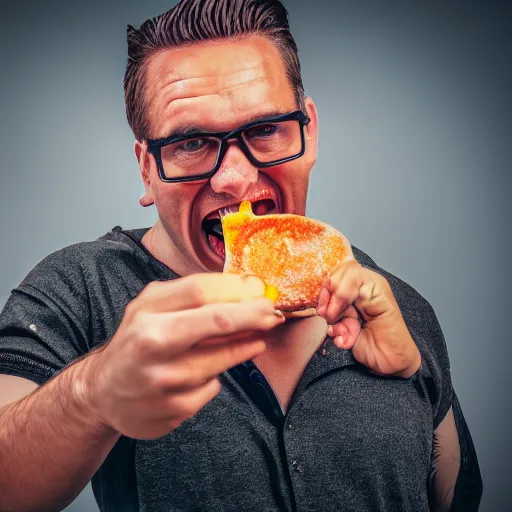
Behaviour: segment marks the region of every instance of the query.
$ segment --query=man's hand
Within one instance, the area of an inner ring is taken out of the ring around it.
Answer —
[[[408,330],[390,286],[386,279],[379,274],[363,267],[355,259],[342,264],[334,269],[327,278],[320,293],[317,309],[317,313],[325,318],[329,324],[327,334],[332,336],[336,345],[344,349],[351,349],[355,358],[375,373],[381,375],[392,375],[406,378],[412,376],[420,367],[421,357],[418,349]],[[362,327],[359,318],[364,320]]]
[[[221,391],[218,375],[232,367],[256,356],[265,350],[265,343],[257,336],[284,322],[284,318],[275,315],[273,302],[264,297],[265,290],[264,283],[256,277],[247,278],[226,274],[205,273],[190,276],[173,281],[151,283],[128,305],[119,328],[109,343],[90,360],[88,379],[83,392],[84,402],[100,421],[129,437],[140,439],[156,438],[165,435],[195,414]]]

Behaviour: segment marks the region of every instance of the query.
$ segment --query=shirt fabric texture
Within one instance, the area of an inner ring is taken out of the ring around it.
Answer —
[[[137,441],[122,436],[91,481],[101,512],[255,511],[325,511],[368,512],[430,511],[433,506],[428,484],[432,476],[435,447],[432,435],[451,407],[454,411],[461,450],[461,466],[451,510],[477,511],[482,487],[475,450],[451,383],[449,359],[443,334],[431,305],[408,284],[378,267],[367,254],[353,246],[354,256],[361,265],[385,276],[391,286],[409,330],[420,351],[423,361],[417,373],[409,379],[376,376],[356,361],[350,350],[338,349],[328,336],[306,367],[285,415],[263,374],[249,361],[221,375],[222,392],[201,410],[168,435],[155,440]],[[41,385],[76,359],[109,340],[118,329],[126,305],[151,281],[178,278],[172,270],[157,260],[140,244],[146,229],[123,231],[118,227],[96,241],[76,244],[51,254],[36,266],[13,292],[0,316],[0,373],[21,376]]]

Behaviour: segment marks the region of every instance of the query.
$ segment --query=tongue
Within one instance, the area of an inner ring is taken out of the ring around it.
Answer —
[[[224,241],[218,239],[216,236],[209,234],[208,236],[210,244],[212,248],[215,252],[217,254],[223,259],[225,259],[225,246]]]
[[[254,214],[257,215],[263,215],[267,214],[270,209],[269,201],[264,200],[266,201],[260,201],[252,205]]]

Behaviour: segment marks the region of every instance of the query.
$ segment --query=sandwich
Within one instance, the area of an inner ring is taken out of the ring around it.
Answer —
[[[353,258],[351,246],[347,238],[334,228],[322,222],[298,215],[288,214],[271,214],[258,216],[254,214],[249,201],[242,201],[238,212],[232,212],[221,215],[221,219],[225,250],[224,272],[246,276],[255,275],[262,279],[271,290],[276,290],[275,307],[289,317],[315,316],[318,299],[321,288],[330,271],[341,263]]]

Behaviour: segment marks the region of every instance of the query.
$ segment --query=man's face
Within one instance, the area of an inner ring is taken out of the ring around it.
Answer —
[[[287,79],[283,61],[274,45],[264,37],[252,36],[242,41],[207,42],[160,52],[149,61],[146,78],[151,138],[164,138],[178,131],[194,128],[204,132],[227,132],[247,123],[271,115],[297,110],[294,92]],[[222,246],[204,230],[206,218],[211,219],[218,216],[218,209],[238,204],[245,199],[251,200],[255,214],[276,213],[292,213],[304,215],[310,171],[316,159],[317,147],[317,115],[313,102],[308,98],[306,102],[306,113],[312,120],[306,128],[306,152],[302,157],[284,164],[260,170],[251,164],[236,143],[230,143],[219,170],[209,181],[186,183],[166,183],[160,180],[154,157],[148,153],[145,143],[136,142],[136,151],[146,189],[143,204],[156,204],[161,226],[158,244],[166,244],[164,251],[169,257],[171,266],[183,275],[203,271],[221,271],[223,266]]]

